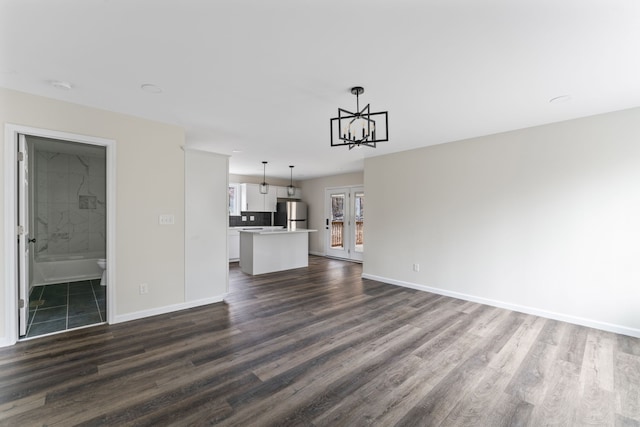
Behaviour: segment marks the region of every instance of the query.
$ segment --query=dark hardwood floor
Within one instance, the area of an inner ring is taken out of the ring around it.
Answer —
[[[230,271],[231,292],[226,302],[117,325],[104,325],[24,342],[0,350],[0,424],[11,426],[127,425],[332,426],[430,426],[575,425],[640,426],[640,340],[632,338],[432,294],[361,279],[361,265],[311,256],[309,268],[253,277],[242,274],[235,264]]]

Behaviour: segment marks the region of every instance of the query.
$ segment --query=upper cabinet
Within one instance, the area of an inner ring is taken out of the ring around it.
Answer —
[[[263,211],[264,207],[264,195],[259,192],[259,184],[241,184],[241,211]]]
[[[277,198],[277,194],[276,189],[274,186],[270,186],[268,194],[263,195],[264,197],[264,211],[271,212],[276,212]]]
[[[278,187],[275,187],[276,189],[277,198],[292,199],[300,199],[301,197],[301,189],[297,187],[295,189],[295,193],[293,196],[289,196],[287,192],[287,187]]]
[[[240,211],[263,212],[276,212],[277,199],[301,199],[301,189],[296,187],[295,195],[291,196],[288,196],[286,187],[270,185],[268,194],[261,194],[259,190],[259,184],[254,184],[245,183],[239,184],[240,202]]]
[[[270,186],[268,194],[261,194],[259,190],[259,184],[248,184],[240,184],[241,190],[241,211],[266,212],[276,212],[277,195],[276,186]]]

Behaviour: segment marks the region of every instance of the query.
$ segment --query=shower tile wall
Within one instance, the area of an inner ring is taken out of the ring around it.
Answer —
[[[90,252],[104,253],[106,245],[106,211],[105,207],[106,193],[105,170],[105,157],[99,157],[37,151],[35,155],[35,177],[36,181],[35,206],[36,257],[56,255],[83,254]]]

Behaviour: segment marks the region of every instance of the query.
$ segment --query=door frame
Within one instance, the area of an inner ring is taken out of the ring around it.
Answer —
[[[17,278],[18,248],[16,244],[17,206],[17,178],[18,138],[19,134],[55,139],[92,145],[102,146],[106,148],[106,223],[107,289],[106,295],[107,303],[107,323],[114,322],[116,311],[116,290],[114,289],[116,273],[116,140],[12,124],[5,124],[4,145],[4,233],[5,273],[4,277],[5,293],[5,300],[4,339],[0,337],[0,347],[14,344],[19,340],[18,323],[18,287]]]
[[[32,167],[31,145],[26,142],[27,135],[23,134],[17,134],[18,152],[24,152],[24,157],[18,162],[17,175],[17,218],[16,225],[18,229],[15,233],[18,235],[17,262],[17,267],[18,301],[23,301],[23,304],[18,306],[19,331],[18,336],[26,335],[28,330],[27,325],[22,323],[22,319],[26,319],[28,324],[29,310],[30,274],[32,259],[29,239],[31,230],[32,219],[30,216],[30,208],[33,206],[32,201],[31,179]]]
[[[325,256],[338,258],[358,262],[363,262],[363,252],[356,253],[355,248],[355,193],[360,192],[364,193],[364,185],[351,185],[349,186],[329,187],[325,188],[324,202],[325,222],[324,250]],[[331,210],[330,194],[345,193],[346,203],[344,208],[345,214],[345,221],[348,221],[348,225],[344,227],[343,236],[343,256],[331,252],[330,246],[331,236],[330,224]]]

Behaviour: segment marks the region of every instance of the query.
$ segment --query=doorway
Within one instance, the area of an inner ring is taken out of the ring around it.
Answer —
[[[364,187],[360,186],[350,187],[329,188],[325,190],[325,252],[327,256],[362,262],[364,251]]]
[[[5,164],[7,171],[5,186],[5,236],[7,243],[6,284],[7,288],[6,314],[7,335],[11,342],[107,322],[112,319],[115,311],[112,303],[114,294],[109,278],[114,276],[115,164],[115,141],[86,136],[13,125],[5,125]],[[102,268],[106,264],[97,260],[107,260],[105,275]]]

